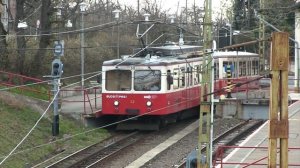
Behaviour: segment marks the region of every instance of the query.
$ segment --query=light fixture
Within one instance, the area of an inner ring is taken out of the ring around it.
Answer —
[[[119,106],[119,101],[115,100],[114,103],[115,106]]]
[[[20,21],[17,26],[18,28],[22,29],[26,29],[28,26],[26,22],[25,21],[23,22]]]
[[[80,6],[80,10],[81,12],[85,12],[87,10],[88,4],[84,2],[82,2],[78,5]]]
[[[149,108],[152,104],[152,102],[151,101],[147,101],[146,104]]]
[[[65,27],[70,28],[72,27],[72,23],[71,20],[67,20],[67,24],[66,22]]]
[[[112,11],[115,15],[115,19],[119,19],[120,15],[119,15],[121,11],[117,9],[113,11]]]
[[[146,13],[144,14],[145,20],[145,21],[149,21],[149,18],[150,14]]]
[[[176,16],[172,15],[168,18],[170,19],[170,23],[172,24],[176,21],[174,21],[175,17]]]

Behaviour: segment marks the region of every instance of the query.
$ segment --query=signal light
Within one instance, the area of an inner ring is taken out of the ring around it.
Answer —
[[[63,72],[63,65],[60,59],[55,59],[52,63],[52,70],[51,75],[55,77],[61,77],[61,76]]]

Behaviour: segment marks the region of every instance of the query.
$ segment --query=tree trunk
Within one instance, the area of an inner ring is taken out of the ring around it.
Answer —
[[[40,72],[41,71],[42,59],[45,55],[47,50],[46,49],[49,44],[50,44],[50,40],[51,36],[49,35],[51,28],[50,18],[51,14],[51,0],[43,0],[42,3],[41,12],[40,23],[40,27],[41,31],[40,31],[42,35],[40,36],[39,49],[36,54],[33,63],[33,70],[32,74],[36,76],[39,75],[41,75]]]
[[[16,6],[16,21],[15,28],[17,36],[17,44],[18,52],[17,58],[18,56],[17,63],[17,70],[20,74],[24,74],[24,69],[25,55],[26,43],[24,35],[25,34],[24,29],[20,29],[17,27],[19,22],[23,20],[25,14],[24,13],[24,6],[25,0],[18,0]]]
[[[6,41],[6,37],[7,33],[4,29],[3,23],[1,21],[0,24],[0,36],[1,34],[0,41],[0,46],[1,50],[0,55],[0,69],[3,70],[7,70],[9,62],[8,57],[7,45]]]

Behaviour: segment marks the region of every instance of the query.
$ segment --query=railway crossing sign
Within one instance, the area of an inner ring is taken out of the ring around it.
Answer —
[[[54,56],[59,57],[64,55],[64,40],[58,40],[54,41]]]

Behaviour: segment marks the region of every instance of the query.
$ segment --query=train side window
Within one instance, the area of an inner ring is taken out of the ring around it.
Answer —
[[[185,86],[185,76],[186,70],[185,72],[185,67],[181,67],[180,70],[179,79],[180,77],[179,82],[180,80],[179,84],[181,88]]]
[[[194,85],[195,85],[199,84],[200,78],[200,72],[201,74],[200,70],[200,66],[199,65],[195,65],[197,66],[194,66],[195,71],[193,72],[195,72],[194,81]]]
[[[175,68],[173,74],[174,72],[173,77],[173,89],[178,89],[179,87],[179,69],[177,68]]]
[[[173,85],[173,78],[171,74],[171,71],[169,70],[167,70],[167,90],[170,90],[171,88],[172,83]]]
[[[214,78],[217,79],[219,78],[219,63],[217,62],[215,63],[214,64]]]
[[[247,75],[251,75],[251,61],[249,59],[247,62],[247,73],[246,71]]]
[[[189,64],[189,67],[187,67],[187,86],[192,86],[193,84],[193,80],[192,82],[193,76],[193,69]]]
[[[240,61],[239,64],[239,76],[246,76],[246,62],[244,61]]]
[[[253,75],[257,75],[258,73],[258,61],[257,60],[253,60],[252,63],[252,73]]]

